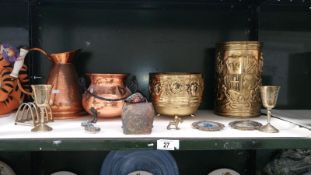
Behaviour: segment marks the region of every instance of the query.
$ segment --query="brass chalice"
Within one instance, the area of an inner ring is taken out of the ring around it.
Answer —
[[[31,130],[32,132],[43,131],[51,131],[52,129],[52,128],[45,124],[47,120],[48,122],[49,118],[52,118],[51,107],[50,109],[49,101],[51,93],[52,87],[51,85],[47,85],[43,84],[45,85],[31,85],[31,86],[33,90],[33,94],[34,102],[39,109],[40,109],[39,114],[39,123]]]
[[[279,132],[279,130],[273,126],[272,126],[270,122],[271,118],[271,111],[276,105],[277,100],[280,87],[281,86],[261,86],[260,93],[261,91],[261,97],[263,105],[267,110],[267,124],[260,127],[259,130],[263,132],[271,133],[275,133]]]

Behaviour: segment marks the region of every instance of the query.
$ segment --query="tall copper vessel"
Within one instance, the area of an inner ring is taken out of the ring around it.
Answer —
[[[261,77],[263,61],[261,50],[261,43],[256,41],[233,41],[220,44],[218,47],[216,62],[217,89],[215,109],[215,113],[224,116],[246,118],[259,116],[261,107],[260,98]]]
[[[200,73],[151,73],[149,86],[153,104],[156,112],[159,114],[167,116],[190,116],[196,112],[201,102],[204,88],[204,81]]]
[[[48,77],[47,84],[52,85],[52,93],[50,99],[50,105],[53,113],[54,119],[63,119],[74,118],[83,114],[82,99],[82,95],[79,88],[78,81],[78,76],[73,65],[71,61],[75,55],[78,50],[60,53],[49,54],[43,50],[38,48],[33,48],[29,50],[33,50],[38,51],[47,56],[47,58],[53,62],[53,65],[51,69]]]
[[[127,76],[126,74],[86,74],[90,77],[91,83],[89,87],[83,95],[82,103],[84,108],[87,112],[91,114],[90,110],[92,107],[96,109],[98,113],[98,117],[103,118],[108,118],[121,117],[122,109],[125,102],[124,101],[131,93],[124,83]]]

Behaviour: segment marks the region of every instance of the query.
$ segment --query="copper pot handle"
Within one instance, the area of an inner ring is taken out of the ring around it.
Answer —
[[[98,99],[108,101],[121,101],[126,99],[130,96],[122,97],[124,98],[113,99],[102,97],[97,95],[93,93],[88,90],[85,91],[85,92]]]
[[[31,48],[27,51],[31,52],[29,51],[37,51],[44,55],[50,60],[51,60],[49,54],[44,50],[40,48]]]

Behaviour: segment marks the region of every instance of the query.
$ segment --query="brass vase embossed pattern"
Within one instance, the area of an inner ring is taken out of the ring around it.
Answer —
[[[215,113],[223,116],[247,118],[250,117],[255,117],[260,115],[260,109],[261,105],[260,100],[260,91],[263,60],[261,52],[261,43],[254,41],[233,41],[231,42],[226,42],[218,46],[216,65],[216,71],[217,81],[216,88],[217,92],[216,96]]]
[[[122,112],[122,108],[124,104],[124,99],[131,95],[130,90],[126,87],[124,82],[127,75],[125,74],[88,74],[91,81],[91,83],[89,87],[83,95],[82,103],[84,108],[87,112],[91,114],[90,108],[93,107],[98,111],[98,117],[103,118],[107,118],[120,117]]]
[[[78,50],[68,52],[48,54],[44,50],[37,48],[32,48],[31,51],[33,50],[38,51],[46,55],[48,59],[54,63],[49,73],[47,84],[52,85],[52,93],[50,99],[50,104],[53,114],[54,119],[63,119],[74,118],[82,114],[83,114],[82,99],[82,94],[80,93],[80,89],[78,83],[78,76],[73,64],[70,62],[73,58]]]
[[[196,112],[201,102],[204,88],[204,82],[201,73],[150,73],[150,80],[149,85],[153,104],[157,113],[162,115],[169,116],[188,116]]]

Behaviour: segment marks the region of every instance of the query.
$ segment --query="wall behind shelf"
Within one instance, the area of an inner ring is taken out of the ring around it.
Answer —
[[[0,43],[8,43],[12,45],[19,46],[28,46],[29,42],[29,29],[28,7],[27,3],[19,3],[15,4],[5,3],[0,3],[1,8],[1,12],[0,33]]]
[[[83,52],[75,61],[78,72],[82,75],[87,72],[113,73],[120,72],[129,73],[136,76],[141,88],[145,94],[148,94],[148,80],[149,72],[203,72],[206,84],[205,97],[203,101],[202,108],[213,108],[214,76],[214,66],[215,44],[227,40],[247,40],[248,36],[248,17],[246,12],[233,12],[196,10],[190,9],[186,10],[176,9],[107,9],[100,7],[81,7],[77,8],[57,6],[43,6],[40,11],[40,23],[39,21],[40,32],[39,36],[40,46],[51,52],[82,48]],[[41,59],[36,73],[47,75],[50,65],[46,59]]]
[[[264,63],[263,82],[266,84],[273,84],[280,85],[281,87],[278,103],[278,107],[284,108],[303,109],[311,109],[311,104],[309,100],[311,96],[311,23],[307,22],[311,20],[311,11],[292,11],[286,10],[277,12],[268,10],[260,13],[260,22],[259,39],[264,42],[264,47],[263,51],[264,55]]]
[[[257,22],[250,22],[251,14],[248,9],[229,9],[197,7],[193,8],[163,8],[159,7],[153,8],[119,8],[115,6],[108,8],[102,3],[88,4],[80,3],[73,5],[60,3],[35,5],[36,10],[32,11],[32,20],[28,16],[28,6],[26,1],[16,3],[7,3],[1,4],[5,16],[0,24],[0,42],[7,42],[17,45],[28,45],[30,21],[33,29],[31,41],[34,45],[45,49],[50,52],[56,52],[82,48],[83,52],[75,58],[75,64],[81,77],[85,72],[121,72],[130,73],[137,76],[140,87],[144,93],[148,94],[148,73],[162,71],[179,71],[202,72],[205,78],[206,86],[205,94],[201,108],[213,109],[214,93],[214,73],[215,47],[216,43],[229,40],[248,40],[252,24]],[[311,96],[310,69],[311,39],[310,35],[311,27],[309,22],[311,17],[310,11],[297,10],[289,5],[281,10],[274,6],[274,8],[262,8],[259,14],[258,22],[259,40],[264,42],[264,64],[263,83],[268,84],[277,84],[282,86],[278,103],[278,108],[311,108],[311,104],[308,100]],[[40,81],[45,83],[51,64],[46,58],[35,56],[32,73],[46,77]]]

